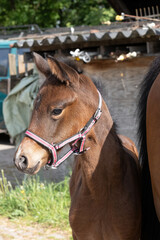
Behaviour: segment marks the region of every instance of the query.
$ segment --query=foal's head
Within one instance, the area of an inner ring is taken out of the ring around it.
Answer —
[[[84,126],[94,113],[98,104],[98,94],[94,85],[90,79],[80,72],[71,64],[67,64],[48,56],[46,60],[37,54],[34,54],[36,66],[40,73],[44,75],[46,79],[40,89],[34,104],[33,112],[30,124],[28,129],[32,132],[50,143],[58,143],[70,137],[80,131],[80,129]],[[15,155],[15,164],[20,171],[31,174],[36,174],[40,169],[43,166],[47,163],[50,157],[50,153],[48,149],[27,136],[22,141]],[[91,137],[92,132],[91,130],[90,135]]]

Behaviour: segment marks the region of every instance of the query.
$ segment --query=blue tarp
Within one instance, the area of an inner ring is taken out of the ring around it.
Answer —
[[[5,129],[4,119],[3,118],[3,114],[2,110],[3,102],[7,95],[5,93],[1,92],[0,93],[0,129]]]

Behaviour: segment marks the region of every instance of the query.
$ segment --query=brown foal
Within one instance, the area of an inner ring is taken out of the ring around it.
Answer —
[[[70,182],[71,204],[69,218],[74,240],[139,240],[141,223],[141,206],[140,193],[139,170],[137,159],[137,151],[134,144],[127,138],[123,136],[118,137],[115,130],[112,118],[103,99],[101,108],[102,114],[89,130],[85,137],[84,148],[86,151],[79,152],[82,141],[79,138],[75,145],[78,150],[78,154],[75,158],[72,176]],[[40,170],[40,168],[50,162],[51,154],[47,147],[51,148],[51,142],[57,143],[62,142],[78,133],[94,115],[97,109],[100,100],[97,90],[91,79],[86,76],[81,72],[71,63],[65,63],[48,56],[46,61],[39,54],[35,54],[35,62],[39,71],[46,77],[46,79],[39,92],[35,101],[32,117],[28,131],[34,134],[33,138],[37,136],[46,141],[44,146],[41,140],[35,140],[28,136],[24,137],[15,155],[15,163],[18,169],[26,173],[35,174]],[[58,155],[62,152],[56,145]],[[72,148],[72,141],[66,144]],[[54,156],[56,150],[52,148]]]

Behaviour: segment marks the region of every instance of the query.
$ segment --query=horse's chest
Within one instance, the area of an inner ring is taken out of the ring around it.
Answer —
[[[71,198],[71,204],[70,213],[70,217],[75,223],[75,221],[79,221],[80,219],[81,218],[89,221],[90,219],[90,214],[93,213],[93,208],[94,204],[92,199],[87,195],[81,194],[81,191],[77,191]]]
[[[71,227],[73,232],[77,237],[78,235],[78,239],[93,240],[101,240],[106,239],[102,236],[104,236],[104,230],[106,233],[109,224],[107,223],[108,219],[107,207],[105,201],[103,200],[100,205],[92,195],[87,187],[87,184],[86,184],[82,181],[81,174],[78,174],[76,179],[72,177],[71,184],[71,201],[70,214],[69,218]]]
[[[102,233],[102,225],[105,225],[105,221],[104,216],[101,215],[107,215],[103,213],[107,210],[105,209],[104,209],[102,205],[97,208],[96,204],[90,195],[81,195],[80,192],[76,196],[72,196],[71,206],[70,211],[70,224],[73,231],[74,232],[79,236],[85,236],[85,238],[79,238],[82,239],[97,239],[94,237],[96,236],[101,238],[97,238],[98,239],[103,239],[102,235],[101,237],[100,236]],[[102,207],[103,209],[103,211],[102,212]],[[88,235],[89,232],[89,237]]]

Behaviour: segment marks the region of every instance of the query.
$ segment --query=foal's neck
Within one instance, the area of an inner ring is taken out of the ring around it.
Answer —
[[[103,102],[103,106],[101,118],[99,119],[91,133],[90,140],[88,138],[86,141],[86,146],[91,148],[84,154],[78,157],[78,161],[81,167],[82,179],[85,183],[84,185],[87,186],[89,191],[97,196],[101,195],[105,186],[105,194],[107,191],[107,187],[109,188],[111,183],[113,183],[114,178],[114,184],[117,180],[118,184],[121,181],[123,168],[121,158],[123,151],[120,140],[119,139],[115,132],[112,119],[107,107]]]

